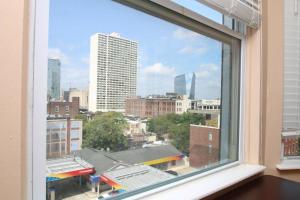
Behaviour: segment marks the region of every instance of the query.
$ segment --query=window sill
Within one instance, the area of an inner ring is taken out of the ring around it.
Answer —
[[[200,199],[206,197],[224,189],[262,172],[264,171],[265,167],[260,165],[241,164],[236,166],[235,166],[215,172],[209,172],[201,174],[202,176],[197,178],[193,180],[181,180],[185,182],[183,182],[171,184],[152,190],[133,196],[127,199],[139,199],[154,200],[183,199]]]
[[[295,170],[300,169],[300,159],[295,159],[291,160],[282,160],[281,163],[276,166],[278,168],[276,169],[283,170]]]

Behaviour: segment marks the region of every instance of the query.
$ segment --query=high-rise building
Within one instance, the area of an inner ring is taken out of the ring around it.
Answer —
[[[90,74],[89,97],[89,110],[94,112],[99,111],[105,112],[108,111],[125,112],[125,98],[136,95],[137,58],[137,53],[138,43],[127,39],[121,38],[119,34],[115,33],[108,35],[97,33],[91,37],[90,54]]]
[[[49,58],[48,61],[48,95],[49,99],[52,99],[59,100],[60,96],[60,71],[61,63],[59,59],[53,58]]]
[[[194,100],[195,98],[195,89],[196,77],[195,73],[193,73],[191,85],[190,94],[189,99]]]
[[[181,75],[176,76],[174,80],[174,92],[178,94],[179,95],[186,95],[186,81],[185,74],[181,74]]]

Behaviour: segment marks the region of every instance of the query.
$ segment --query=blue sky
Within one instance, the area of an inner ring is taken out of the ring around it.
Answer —
[[[137,41],[139,45],[139,56],[137,90],[137,94],[142,96],[150,94],[162,94],[173,91],[173,81],[175,76],[179,74],[185,73],[187,77],[187,91],[189,91],[192,74],[194,71],[197,75],[196,88],[196,97],[210,99],[220,97],[221,61],[221,43],[185,29],[173,24],[132,9],[109,0],[50,0],[50,7],[49,36],[49,57],[60,57],[62,64],[61,73],[61,88],[68,89],[69,87],[88,88],[89,70],[89,44],[90,36],[98,32],[108,34],[114,32],[120,33],[122,37]],[[175,0],[180,4],[193,8],[193,10],[216,21],[221,21],[221,15],[203,6],[201,6],[193,0]]]

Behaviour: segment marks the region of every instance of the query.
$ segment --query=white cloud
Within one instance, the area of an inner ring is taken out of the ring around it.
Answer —
[[[174,76],[176,75],[176,71],[175,68],[166,66],[159,62],[144,68],[140,68],[140,70],[138,70],[138,74],[137,79],[138,79],[137,90],[137,94],[143,96],[145,96],[151,94],[164,94],[167,92],[173,92],[174,90]]]
[[[180,52],[178,53],[187,54],[202,54],[206,53],[207,49],[208,48],[202,47],[197,48],[190,46],[186,46],[178,51]]]
[[[150,74],[165,75],[172,75],[176,73],[176,71],[174,67],[171,67],[165,66],[161,63],[156,63],[154,64],[143,69],[143,70],[146,74]]]
[[[194,39],[200,36],[201,35],[197,33],[192,31],[180,28],[176,30],[173,33],[173,37],[177,39]]]
[[[205,71],[196,72],[196,77],[199,78],[206,78],[211,75],[210,74],[209,72],[205,70]]]
[[[200,65],[200,69],[203,69],[211,71],[217,71],[222,68],[216,64],[212,63],[207,63],[209,64],[202,64]]]
[[[70,62],[69,57],[62,52],[59,48],[49,48],[48,51],[48,57],[51,58],[56,58],[60,60],[62,64],[66,65],[70,64]]]

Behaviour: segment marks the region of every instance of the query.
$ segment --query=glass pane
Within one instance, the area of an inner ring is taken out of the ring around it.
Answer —
[[[212,37],[207,30],[190,30],[183,27],[207,27],[203,25],[172,23],[109,0],[103,1],[90,0],[86,1],[52,0],[50,6],[49,47],[49,55],[48,76],[58,75],[48,81],[47,156],[47,191],[50,199],[50,191],[55,191],[58,198],[80,198],[91,199],[131,194],[130,192],[154,186],[160,183],[169,183],[238,160],[239,88],[240,41],[216,31]],[[213,12],[204,7],[204,11],[208,13]],[[58,87],[60,96],[56,95]]]
[[[223,22],[223,14],[203,4],[196,0],[171,0],[174,2],[182,6],[195,12],[212,20],[220,24],[224,23]]]

